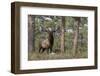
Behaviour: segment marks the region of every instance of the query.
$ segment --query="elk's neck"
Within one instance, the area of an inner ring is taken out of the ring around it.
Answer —
[[[49,40],[52,45],[54,41],[54,39],[53,34],[49,34]]]

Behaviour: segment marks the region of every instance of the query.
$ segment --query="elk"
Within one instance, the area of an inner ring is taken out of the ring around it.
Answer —
[[[48,35],[48,37],[40,42],[39,45],[39,53],[43,53],[46,49],[47,53],[51,53],[52,51],[53,46],[54,42],[53,30],[50,28],[46,30],[46,31]]]

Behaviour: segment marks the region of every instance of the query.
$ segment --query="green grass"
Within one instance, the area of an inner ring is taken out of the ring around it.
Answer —
[[[48,60],[61,59],[76,59],[83,58],[87,58],[87,53],[88,55],[87,51],[80,51],[75,55],[73,57],[72,51],[70,50],[66,50],[68,51],[61,53],[62,52],[53,53],[49,53],[48,55],[47,51],[46,51],[42,53],[37,52],[39,51],[35,51],[31,52],[31,50],[28,54],[28,60]]]

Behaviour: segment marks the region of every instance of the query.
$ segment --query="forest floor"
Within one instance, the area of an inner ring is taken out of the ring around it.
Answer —
[[[62,52],[55,53],[53,52],[48,54],[47,51],[43,52],[44,53],[40,53],[37,51],[29,51],[28,54],[28,60],[31,60],[29,61],[34,60],[48,60],[61,59],[74,59],[87,58],[88,56],[88,55],[87,51],[81,51],[75,55],[73,56],[72,52],[69,50],[65,51],[67,52],[60,53]]]

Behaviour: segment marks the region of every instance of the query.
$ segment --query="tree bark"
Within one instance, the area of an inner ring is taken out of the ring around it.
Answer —
[[[61,22],[62,20],[61,28],[61,51],[64,52],[64,31],[65,21],[65,17],[62,17],[62,18]]]
[[[35,49],[35,44],[34,46],[35,42],[35,17],[30,15],[28,17],[28,50],[30,51],[34,51]]]
[[[80,18],[79,17],[75,17],[77,18],[73,18],[75,19],[75,24],[74,22],[75,27],[74,31],[75,29],[74,34],[73,47],[73,55],[74,57],[77,53],[78,51],[77,47],[78,49],[78,42],[79,30],[80,22]]]

